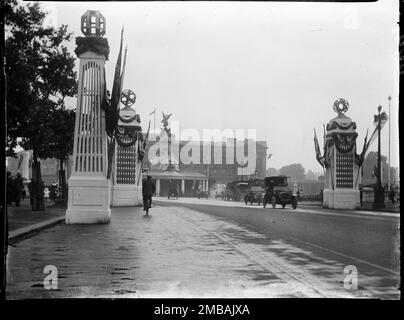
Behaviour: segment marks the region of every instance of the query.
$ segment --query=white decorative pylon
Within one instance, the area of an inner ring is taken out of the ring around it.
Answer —
[[[109,223],[111,216],[110,204],[111,200],[110,182],[107,178],[107,138],[105,128],[105,111],[102,107],[102,103],[105,92],[105,61],[108,56],[109,49],[106,39],[101,38],[97,35],[86,34],[86,37],[77,39],[78,48],[76,50],[80,60],[76,116],[74,138],[73,161],[72,173],[68,183],[69,187],[68,200],[68,208],[66,212],[66,224],[76,224]],[[92,21],[91,16],[87,18],[88,13],[95,14],[95,19],[104,19],[97,11],[90,11],[85,14],[87,21]]]

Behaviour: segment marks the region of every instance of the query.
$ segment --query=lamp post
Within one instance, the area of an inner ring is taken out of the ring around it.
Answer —
[[[378,110],[378,115],[375,115],[374,118],[375,122],[377,122],[378,138],[378,148],[377,169],[377,179],[376,186],[374,190],[374,199],[373,208],[376,209],[380,209],[385,208],[384,199],[384,189],[382,185],[381,178],[381,122],[383,114],[381,115],[381,111],[382,107],[383,106],[379,105]]]
[[[391,159],[390,156],[391,156],[390,152],[391,136],[391,113],[390,115],[391,107],[390,103],[391,101],[391,96],[388,97],[389,103],[389,136],[388,153],[388,189],[390,192],[391,185],[390,174],[390,170],[391,162],[390,164]]]

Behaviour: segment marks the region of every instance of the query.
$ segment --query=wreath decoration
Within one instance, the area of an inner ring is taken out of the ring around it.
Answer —
[[[121,102],[126,106],[130,106],[134,104],[136,100],[136,95],[132,90],[128,89],[125,89],[121,94]]]
[[[102,38],[95,36],[89,36],[85,37],[77,37],[76,40],[76,44],[77,46],[75,50],[76,55],[78,56],[83,53],[89,51],[91,51],[105,56],[105,60],[108,60],[109,54],[110,51],[108,42],[106,38]]]
[[[356,145],[356,139],[358,135],[357,133],[347,135],[345,134],[341,134],[335,133],[330,135],[332,138],[336,148],[340,153],[348,153],[352,151]]]
[[[136,137],[132,138],[133,137],[123,136],[117,133],[116,138],[117,142],[119,146],[124,147],[129,147],[135,144],[136,140],[137,140]]]
[[[336,100],[333,105],[333,110],[339,114],[347,112],[349,107],[349,104],[347,100],[343,98],[339,98],[341,99]],[[342,104],[342,108],[341,106]]]
[[[119,118],[122,122],[127,123],[134,122],[132,121],[137,120],[139,122],[137,119],[138,117],[138,115],[136,114],[132,117],[128,118],[120,116]]]

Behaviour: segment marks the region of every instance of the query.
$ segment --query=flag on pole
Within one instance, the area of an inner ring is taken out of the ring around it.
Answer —
[[[121,92],[121,72],[122,56],[123,34],[124,30],[122,26],[121,35],[120,48],[116,64],[115,71],[113,87],[111,95],[111,114],[114,127],[115,127],[118,121],[119,111],[119,104]]]
[[[156,113],[156,108],[148,115],[150,116]]]
[[[108,153],[107,154],[108,158],[107,179],[110,179],[112,170],[112,163],[114,155],[115,147],[115,141],[114,134],[118,122],[119,112],[119,105],[120,99],[123,80],[124,72],[122,72],[122,55],[123,35],[124,29],[122,26],[121,34],[120,47],[115,69],[114,81],[111,96],[111,102],[109,107],[108,105],[105,85],[105,92],[103,104],[109,109],[106,126],[106,130],[108,135],[111,139],[107,145],[108,149]],[[125,49],[124,68],[126,61],[126,51]],[[104,79],[105,77],[105,69],[104,71]]]
[[[357,161],[358,169],[357,176],[356,174],[355,189],[357,186],[358,180],[361,168],[362,170],[362,176],[363,174],[363,167],[362,165],[364,161],[366,150],[366,146],[367,142],[368,132],[369,130],[367,129],[366,135],[364,141],[364,145],[361,153]]]
[[[144,155],[145,155],[145,151],[147,142],[149,136],[150,126],[151,121],[149,119],[148,129],[144,140],[141,146],[139,144],[138,151],[138,160],[142,161],[141,162],[141,166],[139,172],[137,181],[137,185],[139,185],[140,180],[140,176],[142,172]]]
[[[19,157],[18,170],[20,169],[23,159],[23,154],[21,153]]]
[[[314,140],[316,156],[317,161],[319,162],[322,167],[324,167],[324,160],[322,156],[321,157],[321,153],[318,140],[315,129],[314,130]]]
[[[145,149],[146,145],[146,144],[148,140],[150,129],[150,125],[151,121],[149,120],[148,128],[145,139],[143,143],[143,146]]]
[[[124,58],[123,62],[121,75],[120,80],[120,88],[119,92],[120,92],[119,96],[120,96],[123,88],[124,79],[126,63],[127,47],[126,45],[125,49]],[[119,108],[118,109],[119,111]]]
[[[150,122],[152,121],[149,121],[148,128],[147,132],[142,144],[138,150],[138,158],[141,162],[143,160],[145,153],[146,146],[149,135],[150,127]]]
[[[270,159],[271,158],[273,154],[268,154],[267,159]]]
[[[364,143],[361,155],[364,157],[364,156],[366,152],[366,148],[368,135],[369,129],[367,129],[366,135],[364,141]]]

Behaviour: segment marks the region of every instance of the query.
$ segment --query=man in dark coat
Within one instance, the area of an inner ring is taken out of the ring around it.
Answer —
[[[23,180],[21,174],[19,173],[17,173],[16,177],[14,180],[14,188],[15,188],[14,192],[15,192],[14,196],[14,200],[16,204],[17,207],[19,207],[22,196],[22,192],[24,188]]]
[[[149,200],[150,202],[150,207],[152,202],[152,197],[155,192],[155,185],[152,180],[152,177],[148,175],[146,180],[143,184],[142,190],[143,198],[144,209],[142,210],[146,210],[146,207]]]

